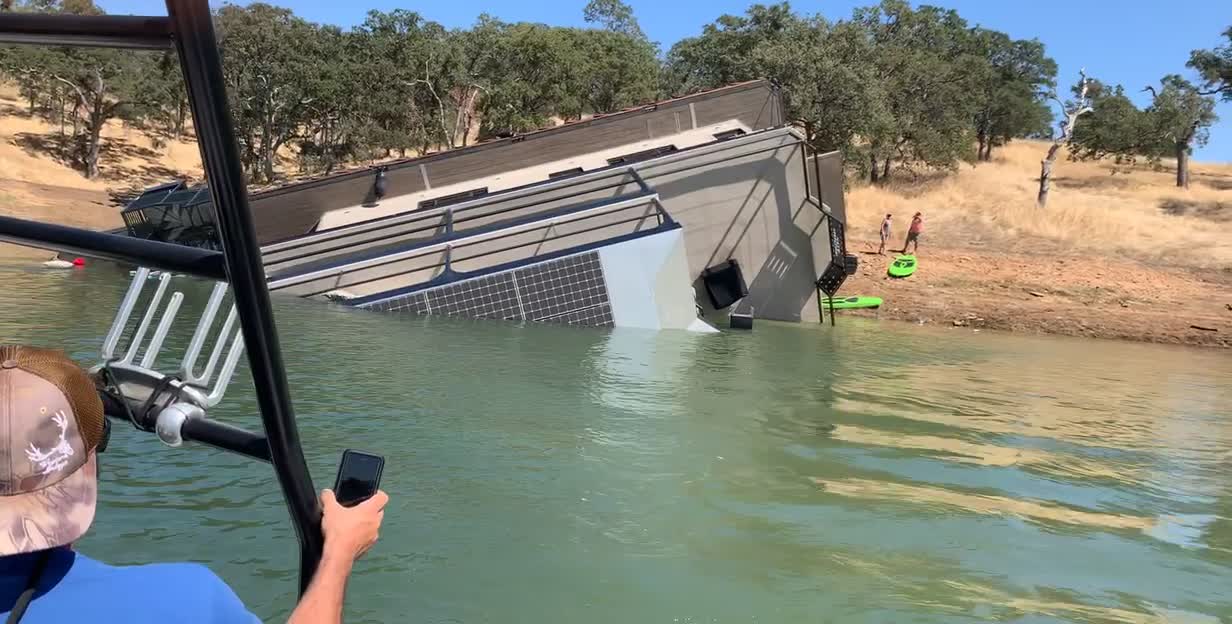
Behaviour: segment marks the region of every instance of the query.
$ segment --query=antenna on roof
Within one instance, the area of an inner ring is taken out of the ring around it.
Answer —
[[[387,168],[383,166],[377,168],[372,187],[371,187],[367,196],[361,205],[365,207],[375,207],[386,194],[387,190],[387,182],[385,172]]]
[[[379,168],[375,177],[373,188],[373,195],[377,200],[381,199],[385,196],[387,189],[387,183],[385,173],[385,167]]]

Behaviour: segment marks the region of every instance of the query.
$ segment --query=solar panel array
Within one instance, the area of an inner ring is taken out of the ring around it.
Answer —
[[[597,252],[587,252],[496,274],[479,277],[402,295],[362,306],[374,310],[509,320],[523,320],[585,326],[610,327],[614,324],[606,285]]]

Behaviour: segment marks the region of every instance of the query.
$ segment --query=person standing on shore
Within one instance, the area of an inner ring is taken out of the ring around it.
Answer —
[[[892,215],[893,214],[887,213],[881,225],[880,232],[880,245],[878,253],[884,256],[885,247],[891,235]]]
[[[918,250],[918,243],[919,237],[923,230],[923,224],[922,213],[918,212],[913,216],[903,248],[902,253],[906,254],[908,245],[914,245],[912,252],[914,255]]]

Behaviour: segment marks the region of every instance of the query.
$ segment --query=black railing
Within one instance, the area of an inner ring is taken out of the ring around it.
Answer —
[[[260,436],[208,421],[187,427],[185,433],[201,441],[272,463],[300,543],[300,591],[307,588],[319,562],[323,543],[320,527],[320,508],[299,439],[260,254],[248,204],[246,188],[226,98],[219,51],[207,0],[167,0],[168,17],[77,16],[0,13],[0,43],[117,47],[145,49],[176,49],[180,62],[223,249],[223,253],[99,232],[0,217],[0,240],[104,258],[231,282],[265,432],[265,445],[259,443]]]

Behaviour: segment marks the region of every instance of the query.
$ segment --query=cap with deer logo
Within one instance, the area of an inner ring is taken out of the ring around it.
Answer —
[[[94,452],[104,437],[103,407],[92,380],[87,373],[60,351],[23,346],[0,346],[0,556],[31,552],[70,544],[84,534],[93,520],[97,494],[97,464]]]

